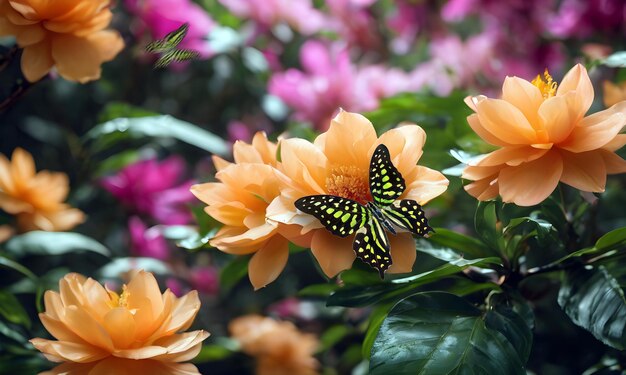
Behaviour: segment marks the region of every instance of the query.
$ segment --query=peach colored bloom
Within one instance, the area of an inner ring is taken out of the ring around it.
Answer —
[[[230,163],[218,157],[214,157],[214,162],[218,172],[216,176],[218,182],[200,184],[192,186],[191,191],[199,199],[208,205],[204,211],[224,225],[210,242],[211,245],[227,253],[241,255],[254,253],[249,264],[249,278],[255,289],[263,287],[275,280],[285,267],[288,257],[288,240],[279,233],[279,225],[273,222],[266,221],[266,209],[272,200],[279,195],[279,183],[273,166],[278,165],[276,158],[276,145],[268,141],[264,133],[257,133],[251,145],[240,141],[236,142],[233,149],[235,163]]]
[[[422,205],[441,194],[447,189],[448,180],[439,172],[417,165],[427,135],[418,125],[407,124],[388,131],[378,138],[372,123],[360,114],[341,111],[332,121],[328,131],[318,136],[313,144],[301,139],[288,139],[281,142],[281,165],[277,176],[281,181],[281,195],[267,209],[267,218],[283,224],[303,226],[301,232],[311,239],[308,244],[326,275],[332,277],[341,271],[350,268],[356,256],[352,248],[353,236],[342,238],[333,235],[325,229],[317,219],[310,215],[296,211],[294,201],[300,197],[318,194],[332,194],[364,203],[371,200],[368,181],[370,160],[375,148],[380,144],[385,144],[389,149],[392,160],[406,181],[406,189],[400,199],[413,199]],[[393,263],[387,272],[394,273],[410,272],[416,257],[415,245],[410,232],[389,236]]]
[[[188,363],[162,362],[157,360],[151,360],[147,359],[141,360],[128,359],[113,357],[109,357],[102,360],[88,363],[82,363],[66,362],[57,366],[52,370],[40,373],[39,375],[99,375],[104,374],[127,375],[149,374],[152,375],[201,375],[195,365]]]
[[[0,225],[0,243],[2,243],[6,241],[13,236],[15,231],[14,230],[11,226],[7,225]]]
[[[283,321],[277,321],[273,319],[256,315],[247,315],[233,320],[229,325],[229,331],[232,337],[240,342],[243,351],[257,359],[256,375],[313,375],[317,374],[318,361],[312,356],[319,345],[317,338],[310,334],[301,333],[291,322]]]
[[[626,81],[621,82],[617,84],[605,80],[603,83],[603,103],[607,108],[625,100],[626,100]]]
[[[200,303],[197,292],[193,291],[180,298],[176,298],[169,290],[162,294],[154,276],[149,272],[138,271],[132,277],[129,283],[124,286],[121,294],[110,291],[94,280],[75,273],[70,273],[60,280],[60,292],[48,291],[44,295],[45,313],[38,314],[44,326],[57,340],[34,338],[29,341],[51,361],[60,362],[91,363],[112,357],[135,360],[153,360],[163,362],[181,362],[190,360],[196,356],[200,350],[202,341],[210,335],[203,330],[181,333],[191,325],[200,307]]]
[[[576,65],[565,76],[558,87],[546,71],[544,77],[539,76],[531,82],[515,77],[507,77],[504,82],[502,99],[491,99],[483,96],[469,97],[465,101],[476,113],[468,117],[469,126],[485,141],[500,148],[465,168],[462,177],[474,181],[464,187],[470,194],[480,200],[487,200],[500,195],[504,202],[512,202],[521,206],[528,206],[540,203],[552,193],[560,181],[583,191],[594,192],[604,192],[607,175],[626,172],[626,162],[614,153],[626,143],[626,135],[619,134],[626,122],[626,102],[621,102],[608,109],[585,117],[594,97],[593,87],[585,69],[582,65]]]
[[[110,0],[59,0],[53,1],[31,0],[0,0],[0,36],[15,36],[19,47],[24,49],[21,61],[21,68],[27,80],[33,82],[41,80],[54,66],[63,78],[83,83],[100,78],[100,64],[111,60],[122,50],[124,43],[119,33],[105,29],[111,21]]]
[[[36,172],[34,161],[31,155],[21,148],[16,148],[13,153],[11,162],[4,155],[0,155],[0,209],[17,217],[17,225],[20,231],[38,230],[55,231],[61,231],[68,230],[84,221],[84,214],[79,210],[71,207],[63,202],[67,197],[69,186],[67,177],[64,173],[44,171]]]

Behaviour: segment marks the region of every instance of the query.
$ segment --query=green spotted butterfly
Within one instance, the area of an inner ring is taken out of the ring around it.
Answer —
[[[386,230],[396,235],[396,229],[405,230],[420,236],[424,236],[433,229],[428,226],[427,220],[421,207],[416,201],[407,199],[398,200],[406,188],[405,180],[391,161],[389,149],[382,143],[375,150],[370,162],[369,173],[369,185],[373,202],[369,202],[365,205],[353,200],[333,195],[315,195],[303,197],[295,201],[295,207],[303,212],[314,216],[334,235],[345,237],[356,233],[353,243],[353,248],[358,258],[378,270],[382,279],[386,270],[391,266],[390,245]]]
[[[157,68],[162,68],[166,67],[174,61],[178,62],[185,61],[197,58],[201,55],[196,50],[181,49],[177,49],[178,44],[183,40],[187,33],[189,27],[189,23],[185,23],[177,29],[167,34],[164,39],[153,41],[146,46],[145,50],[150,53],[160,53],[162,54],[156,62],[154,66]]]

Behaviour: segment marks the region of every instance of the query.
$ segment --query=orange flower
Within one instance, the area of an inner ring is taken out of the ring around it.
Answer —
[[[326,275],[332,277],[341,271],[350,268],[356,256],[352,247],[354,235],[344,238],[336,237],[322,227],[321,223],[312,216],[296,211],[294,201],[300,197],[318,194],[331,194],[362,202],[371,201],[369,186],[369,166],[374,149],[380,144],[385,144],[389,149],[392,160],[406,181],[406,189],[400,199],[414,199],[421,205],[441,194],[447,189],[448,181],[441,173],[416,164],[421,156],[426,134],[418,125],[407,124],[388,131],[378,138],[370,121],[358,114],[341,111],[331,123],[329,130],[317,137],[313,144],[301,139],[288,139],[281,142],[281,166],[277,175],[281,180],[281,195],[268,207],[268,218],[279,223],[302,226],[302,233],[312,238],[308,244]],[[415,245],[410,232],[389,236],[393,263],[387,272],[394,273],[410,272],[416,257]]]
[[[229,331],[235,340],[239,341],[244,352],[257,358],[256,375],[312,375],[319,374],[316,370],[318,363],[313,355],[319,345],[318,341],[313,335],[301,333],[291,322],[280,322],[269,318],[256,315],[248,315],[233,320],[229,325]]]
[[[0,155],[0,208],[10,214],[17,216],[18,228],[22,231],[38,230],[55,231],[68,230],[84,221],[84,215],[80,210],[72,208],[63,202],[67,196],[69,188],[68,179],[65,174],[46,171],[36,173],[34,161],[31,155],[23,149],[17,148],[13,153],[11,162],[4,155]]]
[[[94,280],[75,273],[67,274],[60,282],[60,292],[46,291],[44,298],[46,311],[38,315],[44,326],[58,341],[37,338],[29,340],[38,350],[42,351],[48,360],[58,362],[90,363],[113,357],[135,360],[153,360],[163,362],[183,362],[194,358],[200,350],[202,341],[210,335],[206,332],[201,330],[184,333],[176,333],[188,329],[200,308],[200,303],[196,290],[180,298],[175,297],[169,290],[162,294],[152,273],[137,271],[128,284],[124,286],[121,294],[110,291]],[[107,363],[118,363],[113,360]]]
[[[616,84],[605,80],[603,83],[603,103],[607,108],[625,100],[626,100],[626,81]]]
[[[277,165],[276,156],[276,145],[268,141],[264,133],[259,132],[255,135],[252,146],[239,141],[234,145],[234,158],[236,163],[230,163],[214,156],[214,162],[218,171],[216,177],[220,182],[200,184],[192,186],[191,191],[199,199],[208,205],[204,211],[224,225],[210,242],[211,245],[227,253],[240,255],[254,253],[249,264],[249,278],[255,289],[262,288],[277,278],[286,265],[289,253],[288,240],[279,233],[279,224],[266,221],[266,209],[272,200],[279,195],[279,183],[273,165]]]
[[[512,202],[521,206],[528,206],[540,203],[550,195],[560,181],[584,191],[593,192],[604,192],[607,174],[626,172],[626,162],[614,153],[626,143],[626,135],[619,134],[626,121],[626,102],[620,103],[606,110],[584,117],[594,98],[593,88],[585,67],[577,65],[566,74],[559,86],[546,71],[544,77],[538,76],[532,83],[516,77],[507,77],[504,82],[502,99],[492,99],[481,96],[467,98],[466,102],[476,113],[468,117],[469,126],[485,141],[500,148],[465,168],[462,177],[474,181],[465,187],[470,194],[480,200],[492,199],[499,194],[505,202]]]
[[[83,375],[116,374],[114,375],[136,375],[140,374],[163,375],[201,375],[195,365],[188,363],[177,363],[163,362],[156,360],[138,360],[109,357],[102,360],[88,363],[82,363],[66,362],[57,366],[52,370],[40,373],[39,375],[66,375],[70,374]]]
[[[111,21],[112,14],[109,8],[110,0],[57,0],[53,1],[31,0],[0,0],[0,36],[15,36],[19,47],[24,49],[21,61],[21,68],[27,80],[33,82],[41,80],[54,66],[64,79],[83,83],[100,78],[100,65],[104,62],[112,60],[121,50],[124,44],[119,33],[105,29]]]

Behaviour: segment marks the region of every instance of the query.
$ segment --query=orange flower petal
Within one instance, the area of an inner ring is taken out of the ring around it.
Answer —
[[[594,90],[586,69],[581,64],[577,64],[566,74],[557,89],[556,95],[561,96],[566,95],[570,92],[574,92],[574,99],[569,110],[572,112],[571,117],[574,119],[582,118],[592,104],[594,96]]]
[[[526,80],[516,77],[506,77],[503,84],[502,93],[502,99],[510,103],[521,111],[531,125],[539,124],[537,114],[540,107],[544,100],[542,95],[538,88]]]
[[[110,334],[114,345],[117,348],[128,348],[135,340],[136,326],[133,314],[127,309],[123,307],[119,307],[110,310],[104,317],[103,324],[106,329]]]
[[[154,359],[163,361],[174,362],[181,362],[190,360],[197,356],[202,347],[201,342],[209,337],[209,332],[201,330],[163,337],[154,343],[165,347],[168,353],[155,356]]]
[[[536,160],[513,167],[507,167],[502,169],[498,178],[499,192],[504,202],[512,202],[520,206],[531,206],[539,203],[546,199],[555,189],[561,177],[563,169],[563,162],[559,153],[554,151],[550,151],[540,158]]]
[[[377,142],[371,146],[367,155],[372,155],[376,147],[380,144],[384,144],[388,147],[392,161],[398,170],[404,175],[408,173],[416,165],[423,153],[423,147],[426,141],[426,134],[422,128],[413,124],[407,124],[390,130],[381,135]]]
[[[491,167],[505,164],[511,166],[516,166],[523,163],[535,160],[543,156],[549,150],[536,148],[529,146],[513,146],[502,148],[485,155],[485,157],[472,164],[472,166],[487,167]]]
[[[570,99],[575,93],[571,92],[564,96],[556,96],[546,99],[540,107],[538,113],[542,124],[546,132],[545,138],[536,143],[558,143],[566,139],[572,131],[578,119],[579,118],[573,117],[577,114],[570,111]]]
[[[561,148],[573,152],[582,152],[589,151],[600,148],[610,143],[618,134],[626,123],[626,115],[613,107],[612,108],[593,114],[582,119],[578,125],[573,130],[567,140],[558,145]]]
[[[515,107],[511,104],[503,100],[497,99],[484,99],[477,104],[478,115],[480,120],[480,123],[486,131],[490,133],[495,137],[509,144],[526,144],[539,143],[534,130],[524,115]]]
[[[351,267],[356,256],[352,247],[354,236],[343,238],[333,235],[325,229],[317,229],[313,235],[311,243],[311,250],[318,262],[323,272],[329,277],[334,277],[340,272]]]
[[[492,145],[499,146],[506,146],[510,144],[497,137],[487,130],[482,124],[478,115],[479,114],[473,114],[467,117],[468,123],[474,132],[482,139],[486,142]]]
[[[602,157],[606,168],[606,173],[609,174],[626,173],[626,160],[623,159],[615,153],[601,148],[598,152]]]
[[[89,345],[85,345],[72,342],[55,341],[36,338],[30,340],[31,344],[37,349],[41,351],[46,355],[52,355],[63,360],[82,363],[86,362],[90,362],[104,358],[110,355],[110,353],[99,348]]]
[[[302,195],[325,194],[327,158],[325,154],[312,144],[302,139],[287,139],[281,143],[281,151],[282,169],[285,175],[289,176],[294,181],[301,182],[301,187],[308,190]]]
[[[403,199],[412,199],[423,205],[446,191],[449,184],[448,180],[444,175],[439,172],[429,168],[421,166],[418,166],[414,168],[415,177],[406,178],[407,183],[408,182]]]
[[[493,199],[498,195],[499,191],[497,180],[497,175],[493,175],[483,179],[478,180],[474,182],[464,186],[464,189],[471,195],[480,201],[484,201],[488,200]]]
[[[289,252],[289,242],[280,236],[274,236],[260,249],[252,257],[249,263],[248,270],[250,280],[256,291],[257,290],[264,287],[275,280],[283,270],[287,263]]]
[[[412,271],[414,262],[415,262],[417,254],[416,252],[415,241],[410,233],[399,233],[396,235],[389,235],[390,246],[390,250],[393,263],[386,272],[392,274],[401,273],[407,273]]]
[[[582,191],[595,192],[603,192],[605,188],[607,175],[606,167],[602,155],[597,151],[593,151],[581,153],[573,153],[562,150],[561,154],[563,161],[563,172],[561,177],[561,181]]]
[[[340,110],[336,117],[332,120],[329,128],[325,135],[325,141],[322,149],[330,164],[355,166],[367,170],[369,167],[369,163],[371,155],[370,151],[377,139],[376,132],[371,122],[363,116],[357,113],[353,113]]]

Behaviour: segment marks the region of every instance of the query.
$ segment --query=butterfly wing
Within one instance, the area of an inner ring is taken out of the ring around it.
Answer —
[[[380,144],[375,150],[370,162],[369,177],[370,191],[375,203],[380,206],[387,206],[391,204],[400,197],[406,188],[405,182],[401,174],[393,164],[391,160],[389,150],[384,144]]]
[[[192,50],[173,50],[165,53],[157,60],[155,64],[155,68],[162,68],[166,67],[173,62],[178,62],[187,61],[199,57],[199,52]]]
[[[189,27],[189,23],[185,23],[182,25],[177,29],[169,33],[165,36],[164,40],[168,45],[170,48],[174,48],[178,46],[179,43],[183,40],[187,33]]]
[[[164,52],[170,49],[172,49],[171,48],[165,40],[155,40],[157,41],[150,42],[145,48],[146,52],[153,53],[159,53]]]
[[[342,237],[346,237],[354,233],[360,228],[364,226],[370,217],[370,213],[364,206],[357,202],[352,200],[332,195],[314,195],[303,197],[295,201],[295,207],[301,211],[316,217],[328,231],[335,235]]]
[[[385,218],[394,225],[407,230],[419,236],[424,236],[433,229],[429,227],[427,219],[421,207],[416,201],[407,199],[394,201],[391,205],[385,207],[381,210]]]
[[[389,240],[381,223],[374,215],[370,215],[369,219],[366,225],[357,231],[353,243],[353,248],[358,258],[372,267],[378,270],[382,279],[386,270],[391,266],[392,262],[390,254],[390,247]]]

